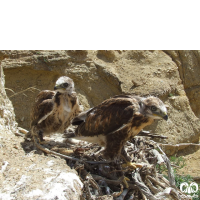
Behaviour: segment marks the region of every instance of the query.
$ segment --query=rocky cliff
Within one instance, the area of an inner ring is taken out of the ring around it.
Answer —
[[[191,108],[198,118],[200,117],[200,100],[199,102],[200,94],[200,51],[194,50],[195,51],[183,50],[181,51],[165,51],[172,59],[176,64],[178,66],[179,72],[185,91],[190,102]]]
[[[4,56],[2,63],[5,73],[7,93],[14,106],[17,121],[21,127],[29,129],[30,116],[30,109],[35,97],[40,90],[47,89],[53,89],[56,79],[62,75],[66,75],[70,77],[74,80],[76,90],[79,96],[80,101],[86,109],[96,105],[108,98],[121,93],[133,93],[139,95],[155,95],[159,97],[164,101],[168,108],[169,118],[169,122],[159,121],[146,129],[168,136],[169,138],[166,142],[174,143],[191,142],[196,142],[199,140],[200,130],[199,118],[195,117],[195,113],[198,117],[198,104],[194,103],[191,97],[191,92],[198,97],[198,71],[194,67],[197,66],[198,60],[195,56],[198,52],[189,51],[188,54],[192,55],[189,60],[178,56],[184,54],[171,51],[101,51],[7,51],[1,52],[1,56]],[[196,93],[191,89],[187,88],[196,87]],[[188,64],[193,67],[187,68]],[[195,81],[188,81],[191,79]]]
[[[168,107],[169,121],[158,121],[151,126],[146,128],[153,132],[168,136],[168,140],[162,142],[174,143],[191,142],[198,142],[200,133],[200,125],[199,121],[200,111],[200,106],[198,102],[199,92],[199,51],[0,51],[1,68],[0,97],[0,149],[1,153],[0,164],[0,199],[57,199],[79,199],[81,192],[82,185],[75,171],[69,168],[64,160],[56,157],[40,155],[41,152],[36,150],[28,152],[35,147],[29,145],[24,143],[24,139],[15,135],[18,131],[17,125],[29,129],[30,117],[30,110],[34,100],[39,91],[45,89],[53,89],[56,79],[62,75],[66,75],[72,78],[81,103],[87,109],[98,104],[104,100],[120,93],[132,93],[144,96],[151,95],[155,95],[161,98]],[[5,81],[4,79],[3,69],[5,74]]]
[[[49,156],[40,155],[36,150],[29,152],[25,152],[22,146],[24,139],[20,137],[15,136],[15,133],[18,133],[17,123],[15,121],[15,116],[13,107],[11,102],[7,96],[4,87],[4,81],[5,83],[2,67],[0,67],[0,79],[1,77],[0,86],[0,156],[0,199],[2,200],[19,199],[24,200],[28,199],[32,200],[37,199],[79,199],[81,192],[82,184],[75,170],[71,170],[66,164],[65,160]]]

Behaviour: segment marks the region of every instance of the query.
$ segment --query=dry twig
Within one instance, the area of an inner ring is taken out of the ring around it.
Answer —
[[[128,167],[122,169],[122,164],[125,163],[124,159],[119,160],[118,163],[107,161],[102,159],[101,155],[97,154],[93,156],[99,149],[98,145],[92,144],[88,145],[79,143],[74,143],[73,146],[74,154],[72,156],[63,155],[52,151],[40,145],[35,137],[35,140],[36,147],[47,153],[62,157],[68,160],[68,164],[73,168],[76,169],[84,185],[84,196],[88,199],[94,199],[107,198],[109,199],[113,197],[118,200],[129,199],[133,199],[137,200],[142,199],[148,199],[153,200],[171,198],[183,200],[188,198],[185,194],[181,193],[175,186],[175,182],[170,162],[166,155],[156,142],[144,139],[143,137],[135,137],[124,145],[122,153],[124,157],[131,162],[136,163],[141,163],[142,168],[132,169]],[[168,171],[169,181],[161,174],[156,169],[156,165],[160,165],[162,164],[166,164]],[[159,151],[156,150],[158,147]]]

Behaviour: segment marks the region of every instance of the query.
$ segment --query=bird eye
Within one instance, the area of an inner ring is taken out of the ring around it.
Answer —
[[[151,109],[152,111],[156,111],[157,109],[155,106],[151,106]]]
[[[64,88],[65,87],[68,87],[68,83],[63,83]]]

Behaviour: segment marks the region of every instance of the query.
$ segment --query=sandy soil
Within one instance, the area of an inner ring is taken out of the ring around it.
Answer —
[[[198,179],[194,180],[199,183],[200,183],[200,147],[196,147],[194,148],[187,148],[178,153],[177,156],[182,156],[185,160],[185,166],[177,172],[180,174],[189,175]]]

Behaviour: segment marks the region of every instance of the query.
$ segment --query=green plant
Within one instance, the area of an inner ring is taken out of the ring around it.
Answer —
[[[181,183],[188,183],[189,186],[192,182],[195,182],[191,176],[189,175],[184,175],[186,176],[182,175],[179,175],[175,173],[175,181],[177,188],[180,188]],[[198,187],[199,189],[196,193],[188,194],[189,195],[193,196],[193,198],[191,199],[195,200],[199,200],[200,198],[200,186],[198,183]],[[194,187],[196,186],[191,186],[195,191],[195,188]]]
[[[177,169],[180,169],[184,167],[185,165],[185,159],[182,157],[178,157],[172,156],[170,157],[170,161],[172,165],[173,167],[174,165],[174,172],[177,172]],[[157,167],[156,165],[158,171],[160,172],[158,173],[162,173],[167,174],[167,167],[164,165],[158,165],[157,163]]]
[[[167,172],[167,167],[165,165],[161,165],[157,164],[156,167],[156,168],[159,173],[163,173],[165,175]]]
[[[174,173],[176,185],[179,189],[181,184],[182,183],[186,182],[190,184],[192,181],[193,183],[193,180],[191,176],[189,175],[183,176],[185,175],[179,175],[175,173]]]
[[[193,200],[199,200],[200,198],[200,184],[198,184],[199,190],[198,190],[196,194],[195,192],[195,197],[193,197]]]
[[[180,156],[180,157],[171,156],[170,159],[171,162],[174,167],[174,171],[178,171],[176,170],[181,169],[185,166],[186,166],[185,161],[185,159],[184,158]]]
[[[47,58],[44,58],[44,62],[47,63],[48,63],[48,62]]]
[[[189,175],[180,175],[177,173],[178,169],[180,169],[186,166],[185,161],[186,160],[182,157],[171,156],[170,159],[174,173],[176,187],[180,189],[180,187],[181,183],[185,183],[185,181],[189,185],[193,182],[195,182],[191,176]],[[167,173],[167,169],[166,166],[162,165],[164,166],[157,166],[157,171],[158,169],[160,173],[163,173],[164,177],[168,179]],[[200,198],[200,186],[198,183],[198,186],[199,190],[195,193],[192,194],[193,198],[191,199],[195,200],[199,200]],[[194,187],[193,189],[195,189]]]

